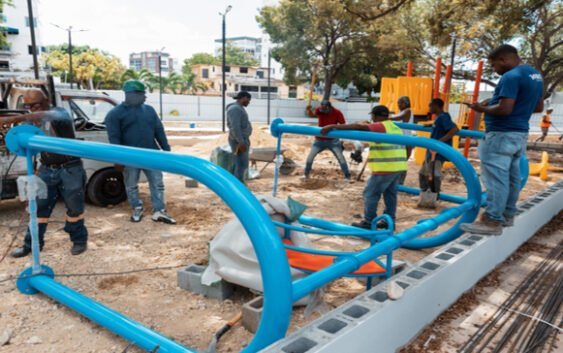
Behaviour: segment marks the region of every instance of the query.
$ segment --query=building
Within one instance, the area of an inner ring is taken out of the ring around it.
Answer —
[[[258,38],[245,36],[225,38],[227,44],[239,49],[246,53],[250,54],[259,62],[261,67],[268,67],[268,54],[271,47],[271,43],[268,36],[266,34],[263,38]],[[270,65],[272,69],[271,76],[277,79],[283,79],[283,70],[281,64],[272,59]],[[215,47],[214,56],[221,56],[222,46],[222,39],[215,39]]]
[[[0,15],[2,19],[0,26],[0,31],[8,43],[0,47],[0,75],[7,76],[33,76],[33,48],[31,44],[30,21],[28,15],[27,0],[13,0],[11,5],[5,5],[0,11]],[[41,34],[37,27],[39,15],[37,9],[37,0],[32,1],[34,17],[33,25],[35,29],[36,45],[36,50],[38,57],[46,50],[41,41]]]
[[[146,51],[138,53],[131,53],[129,56],[129,67],[135,71],[139,71],[143,69],[147,69],[150,73],[159,74],[159,54],[161,57],[161,67],[163,76],[167,76],[174,71],[177,66],[177,61],[171,57],[169,53],[154,51]]]
[[[250,92],[255,98],[262,99],[266,99],[269,91],[271,99],[280,98],[285,98],[304,99],[304,86],[288,86],[281,80],[272,77],[270,86],[268,87],[267,68],[261,67],[251,67],[235,65],[228,65],[225,72],[226,76],[226,94],[233,97],[237,91],[244,90]],[[222,77],[222,65],[198,64],[191,67],[196,77],[196,81],[205,84],[209,89],[203,94],[210,95],[221,95]]]

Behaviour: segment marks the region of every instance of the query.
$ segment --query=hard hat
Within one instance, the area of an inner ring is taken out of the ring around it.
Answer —
[[[128,80],[123,84],[123,88],[122,89],[125,93],[132,92],[145,92],[146,89],[144,83],[138,80]]]

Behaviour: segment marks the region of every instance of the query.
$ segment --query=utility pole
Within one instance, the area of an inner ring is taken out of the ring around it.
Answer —
[[[449,87],[451,87],[451,83],[453,75],[453,72],[455,67],[454,62],[455,64],[455,54],[456,50],[457,38],[455,35],[453,35],[453,39],[451,51],[451,66],[452,74],[450,77]]]
[[[162,73],[162,53],[165,48],[166,47],[162,47],[158,53],[158,58],[159,62],[158,62],[159,82],[159,94],[160,114],[160,119],[163,120],[163,111],[162,92],[163,88]]]
[[[33,7],[32,0],[27,0],[28,12],[29,23],[31,38],[32,54],[33,58],[34,76],[35,79],[39,79],[39,67],[37,55],[37,47],[35,33],[35,21],[33,13]]]
[[[222,16],[222,85],[221,89],[222,93],[222,131],[225,132],[226,130],[226,110],[225,112],[226,106],[226,75],[225,71],[226,67],[226,16],[228,12],[233,8],[230,4],[226,9],[224,13],[219,13],[220,16]]]
[[[73,30],[72,26],[65,28],[56,24],[51,24],[54,26],[58,28],[67,32],[68,34],[68,45],[69,67],[69,77],[68,79],[70,83],[70,88],[73,89],[73,83],[74,79],[73,75],[72,52],[72,32],[82,32],[89,31],[83,29],[77,30]]]
[[[271,117],[271,52],[272,51],[268,50],[268,79],[267,83],[268,87],[267,96],[267,124],[270,125]]]

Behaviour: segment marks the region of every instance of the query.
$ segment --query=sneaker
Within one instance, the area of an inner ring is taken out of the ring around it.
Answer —
[[[360,221],[362,222],[353,222],[351,225],[354,227],[366,229],[370,230],[371,228],[371,223],[364,220]]]
[[[153,213],[152,218],[153,221],[158,222],[163,222],[167,224],[176,224],[176,220],[169,215],[167,214],[165,210],[160,210],[162,211],[157,211]]]
[[[515,218],[514,216],[512,217],[505,217],[505,221],[503,223],[502,221],[502,226],[505,227],[510,227],[514,226],[514,222]]]
[[[478,222],[470,223],[465,223],[461,224],[460,228],[464,231],[470,233],[482,235],[501,235],[503,230],[503,226],[501,222],[490,219],[486,214],[483,214]]]
[[[353,184],[354,182],[350,177],[346,177],[344,180],[345,183],[348,184]]]
[[[309,178],[309,175],[303,175],[300,179],[303,181],[305,181],[309,180],[310,176]]]
[[[24,247],[20,247],[11,252],[11,257],[16,258],[20,258],[25,257],[31,253],[32,252],[30,248]]]
[[[136,223],[141,221],[143,217],[144,208],[141,206],[135,208],[131,217],[131,221]]]
[[[87,243],[79,244],[74,243],[71,249],[71,254],[77,256],[75,255],[79,255],[83,253],[87,250]]]

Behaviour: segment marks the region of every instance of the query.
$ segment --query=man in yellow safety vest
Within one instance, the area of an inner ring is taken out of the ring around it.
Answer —
[[[388,215],[394,220],[397,207],[397,196],[399,183],[401,179],[401,175],[407,170],[407,155],[405,146],[385,143],[370,143],[370,149],[368,159],[368,165],[372,174],[364,190],[364,219],[360,222],[351,224],[354,226],[367,229],[372,229],[372,222],[377,216],[377,207],[381,196],[383,196],[385,207],[384,214]],[[324,127],[321,131],[321,135],[326,135],[332,130],[358,130],[399,135],[402,135],[402,131],[393,121],[389,120],[389,111],[387,107],[380,105],[374,107],[371,112],[372,123],[366,124],[358,124],[331,125]],[[377,228],[388,228],[387,222],[382,221],[377,224]]]

